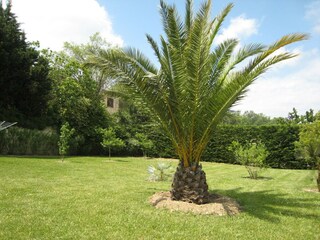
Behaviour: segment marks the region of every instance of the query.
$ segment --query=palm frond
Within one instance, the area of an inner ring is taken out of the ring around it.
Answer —
[[[231,3],[229,3],[218,16],[214,18],[214,19],[211,23],[209,27],[210,29],[210,33],[209,37],[210,41],[209,40],[210,47],[213,42],[213,41],[218,33],[225,19],[229,13],[232,9],[234,5]]]
[[[193,4],[192,0],[187,0],[186,2],[186,6],[185,10],[186,8],[185,19],[185,29],[186,33],[189,33],[192,25],[193,19],[193,11],[192,13]]]
[[[161,54],[158,46],[155,40],[148,34],[146,36],[149,43],[154,51],[155,54],[160,64],[162,62],[161,58]]]
[[[225,83],[222,88],[215,92],[211,99],[212,104],[206,108],[211,112],[213,117],[211,119],[205,130],[202,134],[202,141],[207,142],[212,134],[214,128],[228,110],[236,103],[244,97],[247,91],[247,87],[251,85],[257,78],[267,71],[269,67],[277,63],[291,58],[295,56],[295,54],[289,53],[281,53],[283,54],[276,55],[270,58],[255,66],[252,71],[250,66],[250,68],[246,68],[237,72],[233,73],[230,77]],[[252,63],[248,64],[251,65]]]

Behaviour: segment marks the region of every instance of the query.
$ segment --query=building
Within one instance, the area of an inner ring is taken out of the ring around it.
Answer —
[[[108,96],[107,95],[104,99],[104,102],[106,106],[107,110],[110,114],[116,113],[119,109],[119,98],[112,97]]]

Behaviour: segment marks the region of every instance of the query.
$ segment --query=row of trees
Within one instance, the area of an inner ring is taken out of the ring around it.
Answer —
[[[239,111],[229,111],[222,120],[221,124],[234,125],[257,126],[264,125],[287,124],[298,124],[311,123],[315,121],[320,120],[320,111],[316,112],[312,109],[308,110],[305,114],[299,114],[295,107],[292,111],[288,113],[287,117],[281,117],[271,118],[261,113],[256,113],[252,111],[245,111],[243,114]]]

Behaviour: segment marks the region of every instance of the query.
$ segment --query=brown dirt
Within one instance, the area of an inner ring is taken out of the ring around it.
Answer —
[[[309,192],[320,193],[318,189],[316,188],[307,188],[309,189],[304,189],[305,192]]]
[[[171,200],[170,196],[170,192],[159,192],[151,196],[149,200],[150,203],[157,208],[165,208],[171,211],[177,211],[197,214],[222,216],[227,215],[235,215],[240,213],[240,205],[234,200],[228,197],[215,194],[210,195],[210,199],[209,203],[198,205],[197,204]]]

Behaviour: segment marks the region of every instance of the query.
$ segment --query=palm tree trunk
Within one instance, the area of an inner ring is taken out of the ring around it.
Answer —
[[[171,194],[171,198],[174,200],[187,202],[199,204],[203,204],[209,202],[209,197],[208,186],[206,180],[206,175],[202,168],[200,164],[195,171],[190,167],[184,167],[181,161],[178,166],[173,180]]]

